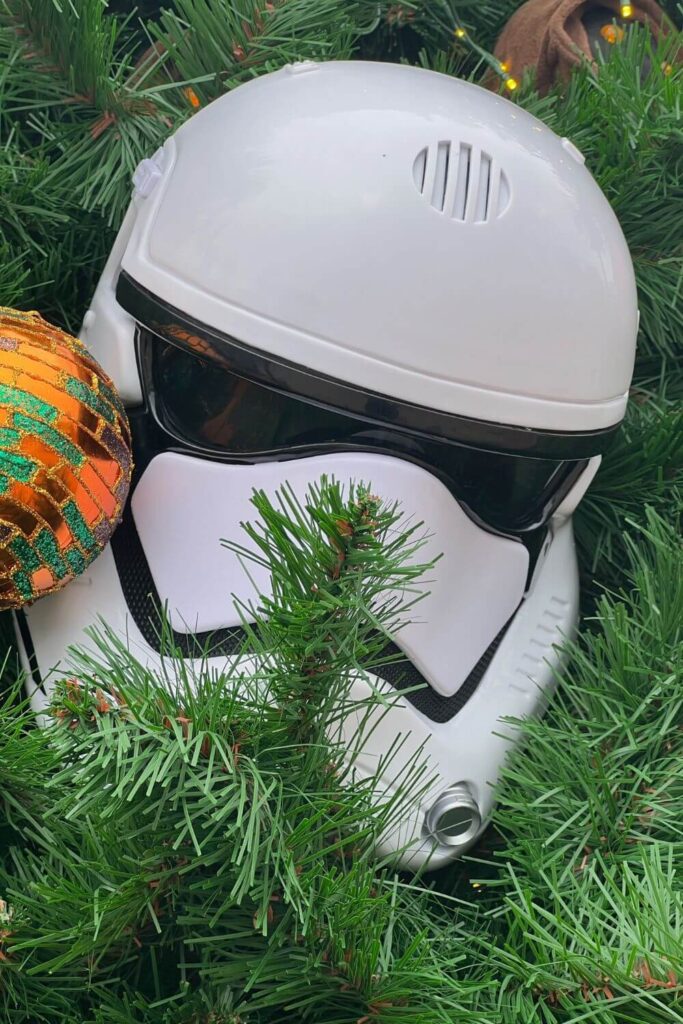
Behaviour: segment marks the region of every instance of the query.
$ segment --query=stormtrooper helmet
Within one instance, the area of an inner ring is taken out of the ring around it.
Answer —
[[[363,482],[430,528],[429,554],[442,554],[417,620],[394,637],[407,660],[376,683],[396,696],[358,751],[357,768],[392,792],[402,766],[383,757],[401,735],[399,762],[426,752],[432,781],[380,845],[407,867],[441,866],[471,846],[491,815],[494,787],[516,732],[500,720],[538,714],[552,687],[561,657],[556,647],[576,630],[578,581],[571,517],[624,413],[634,358],[638,314],[633,269],[619,223],[574,145],[504,98],[450,77],[413,67],[359,62],[292,64],[241,86],[194,115],[135,173],[133,199],[83,324],[81,338],[114,380],[130,414],[137,470],[130,505],[113,541],[80,579],[24,611],[17,628],[35,707],[43,707],[53,671],[99,616],[121,633],[137,656],[154,665],[161,659],[154,616],[165,603],[177,650],[192,660],[205,637],[212,636],[211,666],[233,655],[239,618],[230,594],[249,600],[268,579],[249,580],[220,539],[239,539],[254,487],[272,493],[286,481],[300,497],[324,474]]]

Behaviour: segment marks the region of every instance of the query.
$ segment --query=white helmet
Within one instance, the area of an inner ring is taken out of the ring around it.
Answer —
[[[199,112],[136,171],[133,199],[84,323],[82,338],[118,386],[131,416],[138,476],[124,524],[84,577],[26,611],[22,644],[32,648],[34,703],[44,700],[40,681],[98,615],[124,633],[138,656],[159,661],[154,608],[165,601],[179,648],[192,658],[199,639],[216,630],[213,663],[220,666],[234,649],[238,618],[229,595],[250,599],[252,586],[219,542],[253,514],[248,503],[254,486],[272,492],[286,480],[300,495],[324,473],[363,481],[429,526],[431,554],[444,553],[417,622],[395,637],[409,661],[380,683],[388,690],[427,685],[402,697],[363,744],[357,765],[391,791],[401,767],[382,768],[382,757],[400,733],[405,763],[425,743],[435,781],[382,842],[384,853],[401,849],[402,864],[440,866],[473,843],[490,814],[494,784],[510,744],[499,719],[538,712],[560,659],[553,646],[574,632],[579,603],[571,518],[625,409],[635,350],[637,310],[633,268],[618,222],[575,146],[505,99],[450,77],[406,66],[354,62],[295,64],[240,87]]]

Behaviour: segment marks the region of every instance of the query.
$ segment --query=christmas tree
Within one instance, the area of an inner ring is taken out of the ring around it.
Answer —
[[[641,314],[637,364],[628,416],[576,518],[583,581],[584,625],[547,716],[524,725],[526,740],[506,769],[493,826],[473,855],[436,875],[412,878],[375,861],[372,844],[396,810],[354,781],[328,723],[355,675],[387,656],[383,632],[409,616],[420,577],[420,526],[402,527],[400,513],[364,491],[346,493],[325,480],[302,508],[288,495],[256,495],[250,534],[274,580],[274,597],[251,608],[245,651],[256,666],[248,696],[238,669],[221,679],[187,676],[180,661],[171,686],[140,665],[103,623],[94,655],[82,655],[76,675],[59,686],[50,730],[36,728],[8,649],[0,737],[3,783],[0,816],[0,1012],[8,1024],[314,1023],[323,1024],[579,1022],[658,1024],[683,1019],[683,853],[679,809],[683,791],[683,547],[680,526],[683,449],[681,123],[680,33],[674,28],[656,42],[646,30],[632,30],[541,96],[532,73],[516,79],[490,54],[518,0],[272,0],[174,0],[167,5],[98,0],[0,0],[0,304],[32,309],[73,332],[77,330],[129,199],[131,173],[175,128],[215,97],[258,75],[303,58],[406,61],[477,82],[494,77],[501,91],[578,145],[621,222],[635,264]],[[674,26],[682,11],[672,2],[666,8]],[[404,796],[419,787],[419,763]]]

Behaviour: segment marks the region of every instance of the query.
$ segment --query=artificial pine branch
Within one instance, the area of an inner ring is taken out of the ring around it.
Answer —
[[[280,1019],[356,1021],[364,1017],[408,1024],[419,1014],[450,1021],[456,1006],[464,1014],[469,986],[441,971],[464,957],[459,942],[438,941],[429,892],[405,888],[373,864],[372,845],[397,808],[352,775],[327,713],[346,698],[353,680],[382,653],[385,628],[398,629],[415,600],[417,581],[427,567],[416,560],[423,542],[419,523],[403,526],[398,509],[388,508],[362,488],[348,490],[323,481],[302,507],[286,489],[275,507],[262,493],[254,497],[262,525],[247,528],[253,556],[269,568],[274,592],[256,601],[250,641],[241,659],[221,674],[193,670],[183,659],[167,662],[163,677],[137,662],[116,636],[106,629],[98,636],[99,654],[81,652],[74,676],[61,682],[53,708],[54,726],[36,735],[51,759],[36,783],[39,811],[14,810],[21,841],[12,846],[0,873],[0,886],[12,908],[12,924],[0,962],[0,994],[8,1021],[29,1020],[23,1007],[41,995],[47,978],[68,1006],[68,993],[81,987],[80,1012],[108,1020],[108,990],[137,1004],[174,1005],[174,1012],[215,992],[245,1022]],[[72,1019],[52,1000],[49,1006],[54,1022]],[[439,915],[447,934],[454,927]]]
[[[624,425],[606,453],[595,481],[575,516],[575,528],[584,577],[584,590],[595,590],[592,580],[597,580],[604,586],[618,587],[623,579],[624,566],[628,563],[627,548],[630,522],[641,520],[646,506],[656,510],[675,525],[683,511],[683,410],[679,401],[666,402],[638,393],[631,400]]]
[[[506,984],[504,1022],[521,1019],[668,1022],[679,1016],[683,991],[683,959],[680,939],[683,909],[679,879],[683,841],[678,809],[683,795],[683,545],[680,534],[651,510],[627,542],[629,589],[602,597],[594,626],[572,650],[572,660],[550,713],[542,720],[520,724],[528,740],[505,771],[496,819],[505,836],[500,869],[485,878],[490,916],[479,954]]]
[[[204,104],[244,81],[293,61],[305,59],[348,59],[352,54],[356,40],[376,22],[378,5],[367,0],[316,0],[315,5],[306,0],[176,0],[172,9],[164,9],[158,23],[149,24],[150,33],[169,54],[180,78],[196,83],[193,87],[200,103]]]
[[[74,331],[78,329],[83,310],[83,295],[92,292],[113,236],[99,215],[84,212],[58,179],[52,175],[49,159],[40,147],[25,151],[10,140],[0,150],[0,295],[7,304],[39,309],[46,318]]]
[[[17,126],[19,141],[29,146],[36,139],[51,162],[46,180],[86,210],[103,210],[110,224],[118,223],[129,200],[131,173],[143,157],[151,154],[190,111],[173,82],[158,77],[165,56],[152,52],[141,65],[131,50],[128,24],[109,15],[102,0],[90,0],[61,10],[50,0],[5,0],[0,15],[5,61],[13,70],[3,81],[3,108],[6,118]]]

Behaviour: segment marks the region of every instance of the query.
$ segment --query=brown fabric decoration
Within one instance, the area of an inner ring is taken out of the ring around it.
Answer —
[[[526,68],[536,67],[536,87],[542,96],[558,81],[567,82],[572,71],[584,57],[593,61],[588,35],[582,20],[588,12],[608,9],[620,20],[621,3],[616,0],[599,0],[595,2],[580,0],[528,0],[510,18],[496,44],[494,54],[499,61],[505,63],[509,74],[520,81]],[[656,40],[668,31],[666,16],[655,0],[633,0],[629,22],[639,22],[648,27]],[[498,77],[488,76],[484,84],[496,91],[501,87]]]

